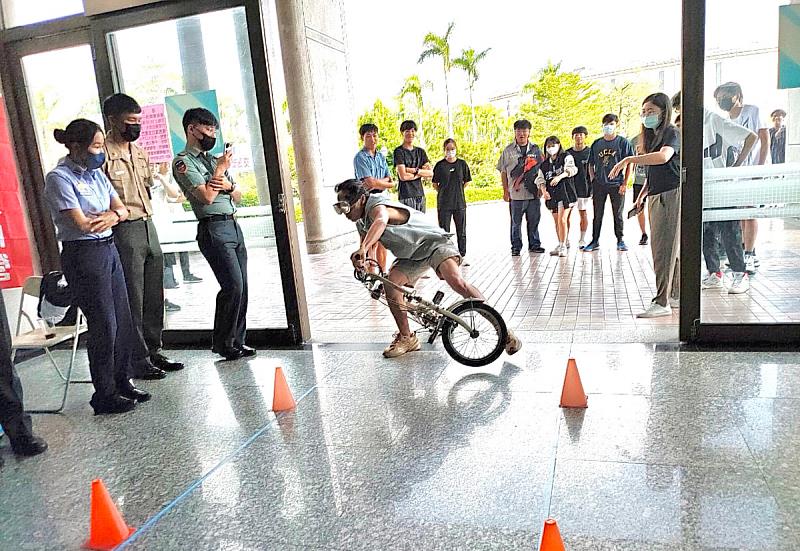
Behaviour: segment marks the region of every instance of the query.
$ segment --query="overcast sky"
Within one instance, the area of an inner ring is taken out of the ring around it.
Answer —
[[[376,97],[391,101],[400,89],[406,76],[417,73],[425,80],[431,80],[436,86],[431,98],[435,104],[444,105],[441,62],[436,59],[417,64],[426,32],[444,33],[450,20],[455,22],[450,49],[456,57],[462,48],[493,49],[480,68],[481,77],[476,87],[476,102],[484,101],[493,96],[517,90],[549,60],[562,62],[565,69],[583,68],[586,74],[680,57],[681,0],[617,0],[602,2],[594,0],[563,0],[548,3],[555,7],[549,12],[543,8],[548,2],[460,0],[447,2],[424,0],[344,0],[356,111],[361,112],[370,107]],[[707,49],[730,49],[777,45],[778,6],[790,3],[786,0],[707,0]],[[450,86],[452,103],[466,102],[466,80],[461,71],[453,71]]]

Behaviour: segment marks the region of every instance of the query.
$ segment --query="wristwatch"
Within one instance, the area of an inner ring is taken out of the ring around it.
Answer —
[[[123,217],[123,215],[120,211],[124,209],[113,209],[112,212],[113,212],[117,215],[119,220],[121,221]]]

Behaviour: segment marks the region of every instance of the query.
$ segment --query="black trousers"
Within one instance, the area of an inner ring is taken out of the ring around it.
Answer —
[[[61,257],[63,271],[77,304],[85,314],[88,325],[88,338],[87,347],[91,376],[95,391],[95,399],[104,400],[130,387],[132,353],[137,343],[137,336],[130,309],[123,270],[118,251],[112,239],[100,241],[94,240],[64,242]]]
[[[136,333],[138,344],[134,352],[135,369],[150,355],[158,352],[161,348],[164,323],[163,256],[155,227],[152,220],[136,220],[120,223],[114,229],[114,238],[124,270],[127,293]]]
[[[455,223],[456,233],[459,252],[462,256],[466,256],[466,208],[461,208],[457,209],[437,209],[439,225],[443,230],[449,233],[451,230],[451,218]]]
[[[32,430],[31,417],[23,411],[23,392],[21,384],[11,360],[11,339],[5,307],[1,292],[0,295],[0,342],[0,425],[12,442],[26,441],[32,437]]]
[[[241,228],[233,218],[225,220],[213,218],[199,220],[197,240],[201,252],[209,264],[220,286],[220,290],[217,294],[212,347],[217,350],[245,344],[247,306],[248,302],[247,253]]]
[[[593,235],[592,242],[599,243],[606,202],[606,198],[610,196],[611,202],[615,234],[618,242],[623,240],[623,212],[625,196],[619,194],[619,186],[609,186],[598,184],[593,186],[593,206],[594,210],[593,227]]]

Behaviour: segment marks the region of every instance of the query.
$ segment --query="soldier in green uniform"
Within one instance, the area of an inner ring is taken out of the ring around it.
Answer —
[[[194,108],[186,111],[183,118],[183,126],[187,140],[186,148],[173,159],[173,175],[189,201],[198,221],[197,241],[201,252],[208,262],[221,288],[217,295],[213,334],[212,351],[221,355],[228,361],[255,355],[256,351],[245,345],[246,317],[248,298],[247,267],[247,253],[242,231],[235,219],[236,205],[241,199],[241,192],[227,172],[230,166],[232,153],[228,150],[218,159],[209,154],[216,144],[216,135],[219,124],[214,114],[204,108]]]

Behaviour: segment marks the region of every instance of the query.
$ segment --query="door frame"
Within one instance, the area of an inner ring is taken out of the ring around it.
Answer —
[[[682,0],[683,7],[682,34],[682,151],[683,189],[681,205],[681,279],[680,340],[704,344],[774,344],[798,346],[800,342],[800,323],[751,324],[701,323],[701,291],[700,284],[702,265],[702,222],[703,196],[703,107],[705,76],[706,0]]]
[[[296,346],[303,342],[303,314],[307,318],[299,257],[294,259],[298,248],[292,245],[288,217],[286,197],[291,197],[282,174],[272,92],[262,24],[262,8],[260,0],[196,0],[192,3],[167,1],[91,17],[80,15],[49,22],[0,31],[0,74],[15,144],[20,144],[15,148],[29,210],[37,213],[38,228],[34,235],[44,271],[60,267],[58,247],[54,232],[46,206],[43,202],[44,174],[38,148],[21,62],[22,56],[81,45],[89,45],[92,50],[99,102],[119,90],[107,37],[109,33],[139,26],[235,8],[245,8],[258,114],[266,164],[268,185],[286,316],[286,328],[248,328],[248,343],[259,346]],[[163,339],[166,344],[203,345],[211,341],[211,329],[165,329]]]

